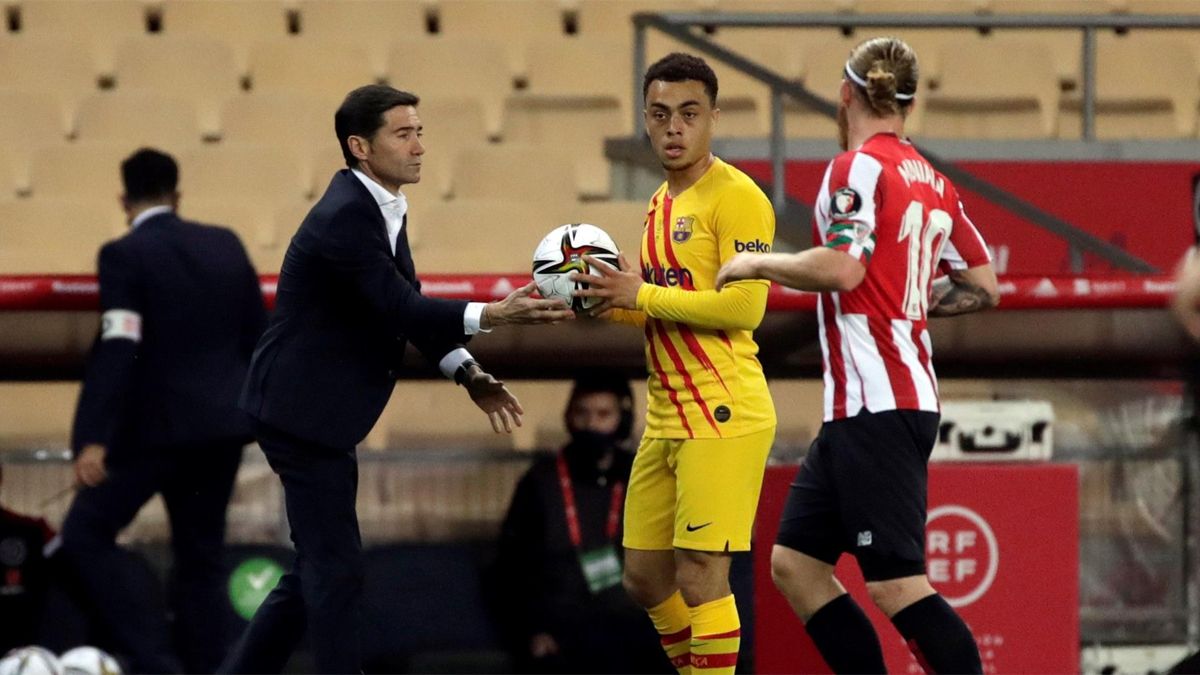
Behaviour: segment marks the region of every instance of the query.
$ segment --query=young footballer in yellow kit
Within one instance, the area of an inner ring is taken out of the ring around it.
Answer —
[[[749,177],[711,154],[711,140],[718,118],[716,76],[704,60],[677,52],[651,65],[643,79],[647,133],[668,177],[650,201],[641,247],[640,272],[622,258],[620,271],[597,265],[600,276],[579,275],[589,287],[576,294],[604,299],[592,314],[644,328],[649,372],[647,426],[634,463],[626,500],[624,584],[633,598],[647,608],[672,663],[681,672],[733,673],[740,642],[740,623],[728,581],[730,552],[748,550],[765,465],[776,427],[775,413],[752,335],[765,313],[768,282],[742,281],[715,291],[715,277],[722,264],[741,251],[769,252],[774,234],[774,213],[768,199]]]

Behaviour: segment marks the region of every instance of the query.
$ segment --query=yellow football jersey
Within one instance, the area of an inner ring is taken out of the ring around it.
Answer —
[[[719,292],[714,290],[716,275],[722,264],[740,251],[769,252],[776,226],[771,202],[748,176],[717,158],[699,181],[673,198],[664,182],[651,199],[641,245],[642,288],[636,302],[641,315],[617,317],[642,323],[646,338],[646,356],[649,373],[646,436],[653,438],[725,438],[743,436],[774,426],[777,419],[752,335],[765,313],[768,285],[767,281],[743,281],[727,285]]]

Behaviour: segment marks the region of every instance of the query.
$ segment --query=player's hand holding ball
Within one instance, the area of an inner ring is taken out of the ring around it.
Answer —
[[[635,285],[628,305],[615,303],[613,275],[623,275],[630,267],[620,254],[617,245],[605,231],[594,225],[583,223],[560,226],[547,235],[535,250],[533,266],[534,281],[543,297],[562,299],[575,311],[595,316],[615,306],[633,308],[641,278],[634,273]]]

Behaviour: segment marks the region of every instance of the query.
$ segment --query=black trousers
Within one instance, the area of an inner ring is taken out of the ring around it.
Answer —
[[[112,641],[113,648],[126,656],[133,672],[157,673],[186,672],[211,672],[220,663],[227,630],[219,619],[227,613],[224,586],[223,551],[227,508],[242,453],[242,445],[233,441],[190,447],[150,451],[108,462],[108,479],[98,486],[82,488],[76,495],[63,524],[61,555],[82,592],[90,616]],[[163,607],[139,589],[137,570],[130,567],[128,558],[117,548],[116,537],[155,494],[162,494],[171,525],[175,580],[172,602],[180,648],[177,656]]]
[[[219,671],[227,673],[279,673],[308,628],[318,673],[361,673],[362,594],[364,563],[356,510],[358,474],[355,449],[332,449],[297,438],[262,423],[256,425],[256,436],[273,470],[281,477],[296,556],[293,566],[264,601]]]

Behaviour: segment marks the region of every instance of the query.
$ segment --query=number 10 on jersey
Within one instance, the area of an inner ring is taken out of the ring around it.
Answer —
[[[903,306],[906,317],[915,321],[925,319],[928,310],[929,288],[934,265],[941,257],[941,253],[952,227],[952,219],[949,213],[940,209],[931,209],[928,218],[924,217],[924,203],[914,199],[906,209],[902,220],[898,238],[899,242],[908,241],[907,273]]]

